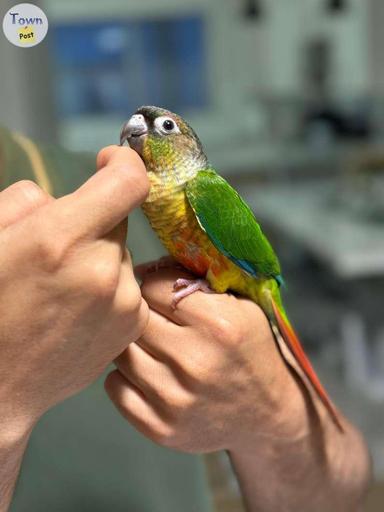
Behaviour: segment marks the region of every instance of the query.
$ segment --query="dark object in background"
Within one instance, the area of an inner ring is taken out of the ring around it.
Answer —
[[[331,13],[332,14],[336,14],[344,12],[348,9],[349,6],[347,0],[327,0],[326,7],[327,12]]]
[[[263,8],[262,8],[260,0],[245,0],[245,3],[244,14],[247,19],[253,20],[257,20],[261,18],[263,14]]]
[[[368,139],[372,133],[372,129],[368,113],[363,111],[344,111],[336,106],[324,104],[324,105],[308,107],[304,117],[304,129],[306,133],[310,132],[312,127],[321,123],[324,127],[326,125],[333,135],[335,137],[339,139]]]
[[[309,40],[303,49],[303,67],[304,81],[311,97],[312,97],[318,101],[325,98],[331,94],[329,90],[329,78],[331,70],[332,50],[330,42],[323,36]]]

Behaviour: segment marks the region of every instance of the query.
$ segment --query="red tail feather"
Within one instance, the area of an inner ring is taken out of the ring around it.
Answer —
[[[320,399],[329,412],[338,428],[343,432],[345,432],[337,412],[315,372],[307,356],[306,355],[298,338],[291,326],[283,317],[278,308],[274,300],[271,297],[273,311],[276,319],[277,325],[281,334],[293,355],[303,371],[309,380]]]

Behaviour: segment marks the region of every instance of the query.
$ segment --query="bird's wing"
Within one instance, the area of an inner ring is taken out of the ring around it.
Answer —
[[[195,213],[199,223],[217,249],[248,274],[259,277],[273,277],[280,283],[282,281],[280,272],[280,264],[269,242],[263,233],[252,212],[236,191],[220,176],[212,169],[200,171],[186,186],[186,195],[190,205]]]

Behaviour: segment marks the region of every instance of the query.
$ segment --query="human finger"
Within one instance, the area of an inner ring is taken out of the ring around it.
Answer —
[[[57,205],[57,214],[64,229],[78,237],[90,237],[99,238],[110,232],[136,207],[144,200],[149,190],[149,184],[144,164],[136,152],[127,147],[116,147],[115,151],[110,150],[108,154],[109,158],[104,166],[97,172],[83,185],[73,193],[58,200]]]
[[[34,182],[27,180],[23,180],[15,183],[3,190],[0,194],[0,228],[4,228],[20,220],[38,208],[54,200],[49,194],[44,191]]]
[[[194,279],[194,277],[186,271],[181,271],[175,268],[166,268],[154,273],[144,274],[141,289],[143,297],[148,303],[151,309],[155,310],[172,321],[180,325],[194,325],[207,319],[211,316],[217,316],[217,312],[223,307],[227,306],[228,302],[236,302],[235,298],[226,294],[207,294],[199,290],[179,301],[175,309],[172,305],[175,291],[174,286],[177,280],[181,278]]]
[[[146,395],[150,399],[158,401],[163,399],[167,387],[176,383],[175,379],[169,367],[149,353],[135,342],[128,346],[126,350],[115,359],[115,364],[120,373]]]
[[[142,392],[132,384],[116,369],[108,375],[105,382],[105,388],[108,395],[111,400],[123,416],[138,430],[144,435],[156,442],[161,442],[163,438],[167,436],[168,427],[165,422],[160,417],[158,413]]]

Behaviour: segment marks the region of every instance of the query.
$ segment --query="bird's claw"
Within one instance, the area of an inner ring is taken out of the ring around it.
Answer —
[[[184,298],[196,292],[197,291],[201,291],[205,293],[214,293],[210,287],[208,282],[203,279],[198,279],[192,280],[190,279],[180,278],[175,281],[173,288],[174,292],[172,303],[172,308],[176,309],[177,304]]]

